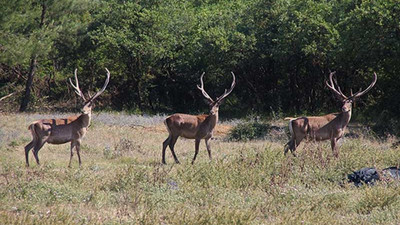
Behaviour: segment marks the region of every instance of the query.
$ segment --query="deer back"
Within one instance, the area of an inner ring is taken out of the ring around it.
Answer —
[[[195,115],[183,114],[177,113],[170,116],[165,120],[166,125],[168,128],[169,132],[176,136],[180,136],[191,139],[197,138],[201,138],[211,133],[214,128],[216,123],[209,123],[211,122],[204,123],[211,120],[210,115]]]

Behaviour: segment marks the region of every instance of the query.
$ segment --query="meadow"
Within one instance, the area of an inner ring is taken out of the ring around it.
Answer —
[[[274,120],[273,125],[282,128],[257,141],[230,141],[227,137],[229,131],[239,121],[224,121],[216,126],[215,138],[211,141],[213,160],[209,160],[203,140],[200,146],[200,152],[193,166],[191,162],[194,152],[194,140],[179,139],[175,147],[181,164],[174,164],[171,152],[167,150],[167,165],[161,165],[161,151],[162,143],[168,135],[162,123],[164,116],[141,116],[107,113],[95,113],[89,130],[81,145],[82,166],[78,167],[78,160],[75,153],[72,168],[68,168],[70,145],[46,145],[38,152],[42,164],[37,166],[30,152],[30,168],[25,167],[24,147],[32,139],[27,127],[33,120],[49,117],[66,117],[62,114],[0,114],[0,224],[400,224],[400,184],[394,181],[383,181],[373,186],[364,186],[357,188],[346,182],[346,175],[363,167],[376,167],[380,169],[399,164],[399,149],[393,137],[383,140],[376,137],[366,128],[350,128],[347,136],[340,144],[340,155],[338,159],[333,157],[329,142],[302,144],[297,152],[298,157],[283,154],[283,147],[287,140],[285,129],[286,122]]]

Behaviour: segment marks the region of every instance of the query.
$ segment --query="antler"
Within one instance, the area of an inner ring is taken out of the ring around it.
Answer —
[[[326,84],[337,96],[339,98],[342,100],[347,99],[347,98],[342,92],[340,88],[335,79],[335,82],[333,81],[333,75],[337,72],[331,72],[329,76],[330,84],[326,80]],[[335,88],[335,84],[336,82],[336,86],[339,88],[337,89]]]
[[[110,73],[108,69],[106,67],[105,69],[107,72],[107,77],[105,82],[101,90],[97,92],[94,96],[89,99],[89,101],[92,101],[105,91],[106,88],[109,82],[110,78]]]
[[[370,85],[363,91],[361,91],[361,89],[353,95],[350,97],[348,98],[357,98],[363,95],[371,89],[375,84],[377,80],[377,76],[375,72],[374,73],[374,79]]]
[[[79,86],[79,82],[77,76],[77,67],[74,72],[76,85],[74,85],[70,77],[69,79],[70,83],[75,90],[75,93],[78,95],[86,102],[86,100],[84,96],[82,91],[80,90]]]
[[[203,72],[200,79],[201,83],[201,88],[198,84],[197,87],[200,91],[201,90],[202,93],[205,98],[209,101],[211,102],[209,103],[213,103],[214,101],[207,93],[204,89],[203,77],[205,73],[206,72]]]
[[[234,88],[236,83],[235,80],[235,76],[233,72],[231,72],[232,76],[233,76],[233,80],[231,86],[229,90],[225,89],[225,90],[224,94],[217,98],[217,101],[221,101],[226,97],[232,92]]]

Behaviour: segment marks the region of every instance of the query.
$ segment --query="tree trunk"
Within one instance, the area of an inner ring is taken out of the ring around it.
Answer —
[[[25,92],[24,96],[21,103],[19,111],[22,112],[26,111],[28,104],[30,100],[31,88],[32,88],[33,80],[36,71],[37,65],[37,59],[38,55],[37,54],[33,54],[31,57],[29,75],[28,73],[28,78],[26,83]],[[46,13],[47,6],[43,2],[41,5],[42,9],[41,14],[41,19],[39,24],[39,28],[41,28],[44,26],[44,22]]]
[[[22,112],[26,111],[28,104],[30,100],[31,87],[32,87],[34,75],[35,75],[37,64],[37,55],[36,55],[32,57],[30,64],[30,68],[27,81],[26,83],[25,92],[24,96],[21,103],[19,111]]]

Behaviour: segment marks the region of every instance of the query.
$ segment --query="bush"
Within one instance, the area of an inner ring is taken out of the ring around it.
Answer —
[[[382,111],[378,118],[378,119],[375,124],[372,128],[375,133],[382,137],[387,137],[385,136],[391,135],[400,136],[400,122],[395,115],[386,110],[385,110],[383,111]]]
[[[250,121],[242,122],[237,125],[230,131],[228,135],[228,139],[234,141],[247,141],[257,139],[264,139],[268,133],[271,127],[269,124],[252,120]]]

